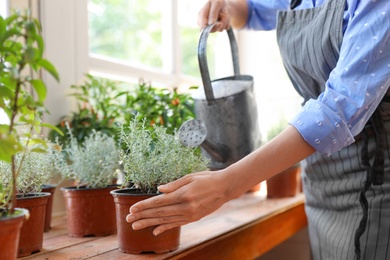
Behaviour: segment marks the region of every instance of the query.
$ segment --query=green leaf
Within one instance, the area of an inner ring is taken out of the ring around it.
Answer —
[[[47,153],[47,151],[43,149],[39,148],[34,148],[30,150],[30,152],[45,153]]]
[[[15,35],[18,36],[20,35],[20,32],[18,30],[14,29],[12,29],[5,31],[5,32],[0,39],[0,44],[4,44],[2,43],[7,40],[9,38]]]
[[[41,35],[37,34],[36,37],[36,41],[38,46],[39,56],[41,58],[42,58],[44,50],[44,43],[43,39]]]
[[[10,126],[6,124],[0,124],[0,134],[4,134],[8,133]]]
[[[10,91],[12,90],[5,86],[0,86],[0,95],[2,98],[6,98],[10,99],[14,97],[14,92]]]
[[[53,125],[45,123],[42,123],[42,127],[45,127],[53,130],[60,134],[62,136],[64,136],[63,132],[57,127]]]
[[[38,79],[34,79],[36,80],[31,80],[30,82],[34,88],[38,96],[38,98],[39,102],[43,102],[46,98],[47,94],[47,90],[45,85],[42,80]]]
[[[19,13],[15,12],[14,13],[5,19],[6,25],[8,25],[8,26],[12,24],[15,20],[17,20],[20,15]]]
[[[52,63],[45,59],[40,59],[37,63],[41,66],[48,72],[58,81],[59,81],[59,75],[56,69]]]
[[[13,137],[14,136],[8,136],[8,138],[6,139],[0,139],[0,160],[2,160],[11,163],[11,159],[13,155],[14,155],[18,152],[22,151],[22,145],[16,141]]]
[[[2,19],[4,18],[0,16],[0,39],[2,38],[4,33],[5,33],[6,29],[6,24],[4,19]]]
[[[28,63],[33,62],[37,60],[38,54],[35,48],[27,48],[24,53],[24,57],[25,61],[26,62]]]

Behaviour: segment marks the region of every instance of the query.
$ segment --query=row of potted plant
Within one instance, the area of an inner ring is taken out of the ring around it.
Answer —
[[[121,230],[119,222],[127,230],[131,225],[123,222],[125,217],[115,216],[115,206],[113,196],[119,205],[123,204],[120,198],[126,191],[140,188],[137,194],[151,194],[155,195],[159,184],[168,182],[188,173],[206,168],[207,162],[192,149],[182,146],[175,136],[175,131],[185,120],[194,116],[192,99],[186,94],[179,94],[176,90],[172,91],[157,89],[142,81],[134,92],[119,91],[113,83],[87,75],[88,82],[80,86],[72,86],[76,91],[73,95],[79,102],[79,111],[74,114],[72,120],[65,119],[56,127],[42,122],[42,115],[47,112],[44,103],[47,91],[44,83],[39,76],[40,70],[46,70],[58,80],[58,75],[53,65],[43,58],[44,46],[39,23],[28,13],[16,12],[6,19],[0,17],[0,91],[2,95],[0,106],[10,120],[0,125],[0,230],[5,232],[7,241],[11,233],[16,238],[13,246],[0,247],[0,259],[12,259],[30,254],[42,248],[43,232],[50,228],[50,213],[48,199],[50,194],[42,191],[55,173],[61,173],[62,177],[74,180],[75,186],[62,189],[66,203],[73,206],[67,208],[68,221],[74,219],[86,221],[90,227],[95,223],[104,229],[84,228],[83,224],[69,225],[68,232],[72,236],[106,235]],[[26,211],[15,207],[29,208],[29,221],[19,222],[16,227],[23,232],[8,230],[2,225],[18,213],[27,215]],[[125,252],[132,252],[173,250],[177,245],[168,249],[157,248],[135,249],[120,245],[120,249]],[[52,127],[51,142],[40,136],[40,127]],[[122,122],[132,122],[120,126],[114,125],[114,119],[118,117],[118,107],[122,110]],[[118,171],[122,173],[123,181],[120,187],[114,184]],[[102,211],[107,212],[111,220],[102,225]],[[98,196],[98,203],[93,206],[93,210],[86,210],[93,198]],[[116,91],[115,97],[107,97],[107,85]],[[73,217],[73,212],[80,207],[83,211],[83,217]],[[125,105],[116,105],[106,103],[119,98]],[[92,194],[76,195],[76,191],[88,191]],[[24,203],[31,198],[35,201],[31,207]],[[112,190],[121,188],[120,194],[109,194]],[[102,188],[105,195],[95,195],[96,191]],[[135,111],[146,111],[146,107],[150,113],[143,112],[135,117]],[[29,226],[35,229],[32,231],[23,231]],[[97,212],[99,217],[93,217],[90,212]],[[38,214],[46,216],[45,223]],[[90,202],[79,202],[86,197]],[[34,243],[25,246],[26,241]]]
[[[68,115],[63,116],[60,121],[56,126],[63,132],[67,132],[69,127],[71,133],[81,144],[93,129],[113,136],[117,142],[122,125],[127,125],[136,116],[147,121],[146,126],[150,131],[156,125],[164,126],[171,135],[186,121],[195,117],[194,104],[193,98],[187,93],[179,93],[176,88],[171,89],[154,87],[150,83],[140,79],[138,84],[134,86],[130,84],[102,78],[87,73],[84,83],[77,85],[71,85],[72,92],[69,97],[76,99],[77,109]],[[62,135],[54,130],[49,132],[49,139],[53,141],[57,140],[65,147],[69,142],[70,135]]]
[[[140,120],[134,118],[128,126],[122,126],[119,136],[119,144],[111,137],[101,132],[92,131],[82,144],[78,143],[76,137],[70,136],[70,142],[63,151],[66,155],[67,160],[57,160],[55,167],[64,177],[75,180],[75,185],[71,187],[65,187],[61,189],[65,198],[68,227],[68,234],[73,237],[96,236],[101,236],[118,233],[119,250],[128,253],[154,252],[159,253],[173,250],[179,247],[180,227],[157,237],[152,234],[152,228],[135,232],[125,220],[130,206],[141,199],[157,195],[157,186],[169,182],[193,172],[207,169],[208,161],[191,148],[186,147],[181,144],[176,134],[167,133],[167,129],[162,126],[154,126],[150,131],[146,119]],[[116,176],[120,176],[120,184],[116,184]],[[146,242],[144,236],[149,237]],[[173,240],[166,239],[173,236]]]
[[[52,151],[48,141],[42,138],[40,132],[42,127],[49,127],[58,131],[55,127],[43,122],[41,117],[47,112],[44,103],[46,98],[47,88],[39,76],[42,71],[46,71],[59,81],[59,76],[54,66],[43,57],[44,45],[39,22],[31,17],[31,13],[27,12],[15,12],[5,19],[0,15],[0,110],[8,119],[0,123],[0,259],[12,259],[39,250],[42,246],[44,223],[33,224],[39,213],[44,213],[46,209],[46,204],[49,193],[40,193],[41,187],[31,188],[32,184],[38,184],[44,180],[44,173],[36,173],[33,179],[27,179],[24,175],[40,165],[28,164],[33,157],[43,155]],[[38,236],[35,240],[35,230],[26,232],[24,230],[28,225],[37,229]],[[25,204],[29,197],[35,202],[31,207]],[[26,241],[33,242],[32,246],[25,244]]]

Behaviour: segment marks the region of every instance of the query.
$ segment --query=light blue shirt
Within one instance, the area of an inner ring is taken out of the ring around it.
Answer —
[[[344,36],[340,51],[340,56],[336,66],[330,75],[325,87],[325,91],[315,100],[308,100],[301,110],[289,123],[296,127],[306,141],[320,153],[329,154],[337,151],[354,142],[354,136],[359,134],[387,91],[390,85],[390,0],[347,0],[343,26]],[[248,0],[249,16],[245,29],[271,30],[276,28],[277,10],[289,10],[290,0]],[[303,9],[317,7],[323,4],[326,0],[302,0],[302,4],[295,9]]]

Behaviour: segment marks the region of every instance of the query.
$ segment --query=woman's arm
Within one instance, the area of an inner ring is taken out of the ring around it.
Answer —
[[[171,183],[158,187],[163,194],[138,203],[131,207],[130,213],[127,217],[127,222],[133,222],[133,229],[140,229],[151,226],[157,226],[153,233],[157,235],[169,229],[196,221],[202,218],[216,210],[226,202],[232,199],[239,197],[256,184],[271,177],[285,169],[295,164],[314,152],[313,148],[305,142],[300,134],[293,126],[289,126],[286,130],[269,142],[241,160],[225,169],[213,172],[209,171],[191,174]]]

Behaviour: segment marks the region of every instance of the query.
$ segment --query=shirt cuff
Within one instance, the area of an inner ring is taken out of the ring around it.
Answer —
[[[306,142],[307,142],[317,151],[322,154],[329,155],[340,150],[345,147],[353,143],[355,139],[347,125],[334,111],[327,107],[322,103],[316,100],[309,100],[302,109],[289,123],[295,127],[300,133]]]

